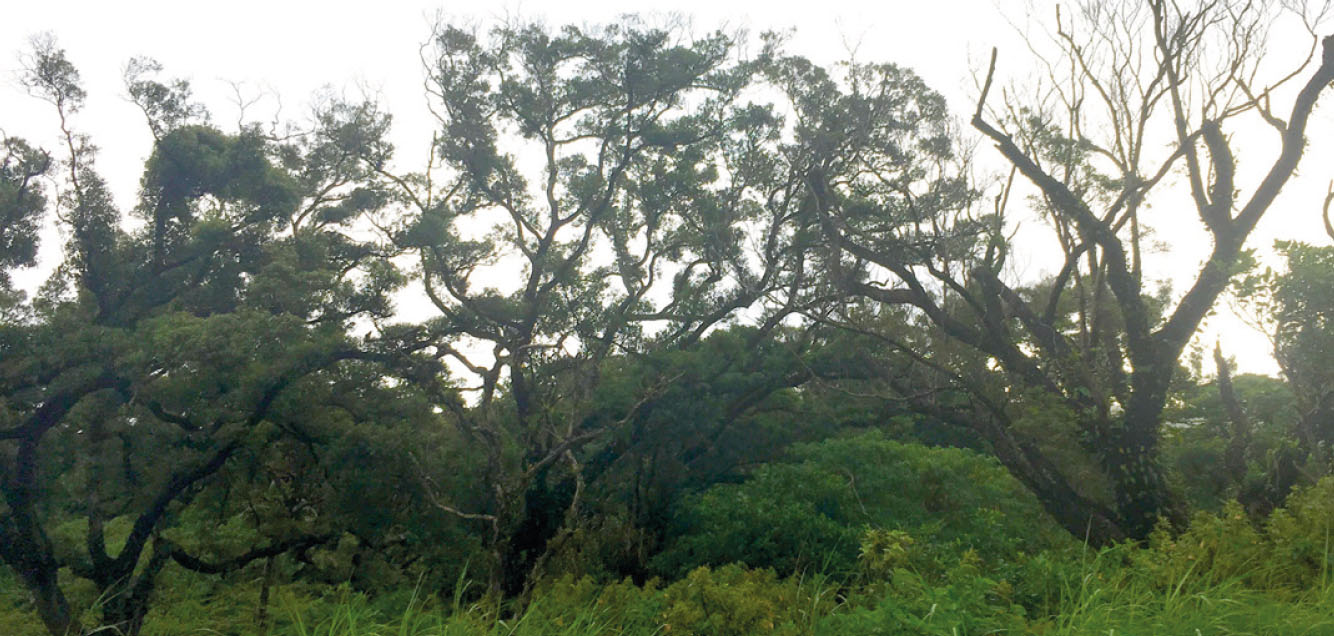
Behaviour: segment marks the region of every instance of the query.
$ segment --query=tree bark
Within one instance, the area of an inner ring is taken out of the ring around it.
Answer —
[[[1032,492],[1049,515],[1070,534],[1095,546],[1105,546],[1127,539],[1128,533],[1122,526],[1122,520],[1111,510],[1077,492],[1053,462],[1031,443],[1017,439],[1007,428],[983,416],[972,426],[990,442],[994,454],[1004,467]]]
[[[269,617],[268,613],[270,600],[270,591],[276,575],[275,561],[277,555],[266,558],[262,577],[261,588],[256,615],[256,623],[260,634],[269,634]]]
[[[38,525],[29,526],[22,536],[14,526],[7,524],[0,527],[0,557],[17,572],[20,579],[32,595],[36,613],[49,633],[58,636],[77,633],[77,626],[68,603],[58,583],[58,564],[53,557],[49,542]]]

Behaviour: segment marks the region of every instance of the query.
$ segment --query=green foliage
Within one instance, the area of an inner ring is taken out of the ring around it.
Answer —
[[[529,632],[539,632],[544,629],[559,633],[595,633],[599,631],[614,633],[653,633],[662,623],[661,615],[665,601],[656,581],[650,581],[639,587],[628,580],[600,583],[589,577],[564,576],[547,586],[541,588],[535,600],[526,608],[517,623],[528,627]],[[584,627],[588,632],[579,632]]]
[[[1187,583],[1204,587],[1235,583],[1258,589],[1293,592],[1329,588],[1334,579],[1334,478],[1329,477],[1290,496],[1286,507],[1277,510],[1258,528],[1238,504],[1231,501],[1219,514],[1197,513],[1186,531],[1175,536],[1162,527],[1153,534],[1148,549],[1135,555],[1135,568],[1161,589],[1181,588]]]
[[[817,618],[829,612],[835,603],[822,578],[816,576],[810,581],[795,578],[779,579],[771,569],[751,570],[733,564],[715,570],[705,567],[698,568],[664,590],[662,619],[664,631],[725,636],[740,636],[748,634],[807,634]]]
[[[911,550],[915,542],[911,535],[901,530],[887,530],[876,528],[870,528],[863,535],[858,556],[858,562],[870,577],[889,580],[896,569],[905,568],[909,565]]]
[[[32,610],[29,596],[21,585],[13,571],[9,567],[0,566],[0,629],[13,636],[48,636],[49,634],[37,619]]]
[[[330,486],[340,471],[320,464],[323,449],[355,427],[384,427],[404,435],[435,419],[422,400],[404,400],[398,409],[372,406],[377,401],[404,397],[432,383],[386,388],[391,366],[412,377],[438,374],[440,365],[412,356],[419,346],[399,341],[403,330],[377,324],[376,338],[351,338],[350,327],[391,317],[390,295],[406,281],[376,240],[352,229],[387,203],[359,166],[361,154],[384,156],[385,119],[342,104],[325,105],[311,123],[280,144],[251,126],[230,134],[199,122],[207,117],[189,101],[188,84],[158,84],[142,76],[160,70],[153,62],[133,66],[130,91],[149,119],[156,142],[143,172],[135,225],[116,207],[95,167],[96,148],[74,130],[72,118],[85,98],[74,67],[51,41],[41,40],[27,63],[24,84],[56,107],[70,148],[59,184],[67,258],[36,301],[15,306],[7,284],[9,269],[32,264],[30,226],[47,206],[33,179],[45,173],[51,157],[8,138],[0,171],[0,214],[6,222],[0,241],[0,447],[0,557],[21,576],[51,632],[78,631],[88,624],[134,633],[152,598],[157,578],[171,562],[214,574],[239,569],[275,550],[339,541],[324,564],[314,558],[306,576],[352,576],[386,569],[386,558],[366,558],[364,567],[351,568],[356,550],[432,535],[388,528],[389,523],[350,525],[361,505],[336,505]],[[417,490],[396,488],[402,495],[382,501],[399,513]],[[342,529],[361,531],[354,541]]]
[[[1241,284],[1241,294],[1261,315],[1275,344],[1275,357],[1296,396],[1302,415],[1294,433],[1304,452],[1313,454],[1311,470],[1322,473],[1330,471],[1329,463],[1334,460],[1334,380],[1328,362],[1334,354],[1334,271],[1334,248],[1295,242],[1278,242],[1275,247],[1286,260],[1287,272],[1268,271],[1246,278]]]
[[[40,179],[50,170],[52,163],[50,155],[19,138],[3,137],[0,142],[3,147],[3,155],[0,159],[0,291],[9,291],[9,270],[17,266],[30,266],[35,265],[39,240],[38,232],[47,204],[44,187]]]
[[[1291,495],[1284,508],[1277,510],[1266,523],[1265,534],[1272,548],[1267,561],[1275,570],[1270,576],[1272,581],[1297,589],[1329,589],[1334,586],[1334,477],[1326,477],[1313,486]]]
[[[1099,550],[1070,546],[1019,558],[1002,572],[990,570],[972,549],[933,559],[937,572],[918,571],[919,555],[932,547],[901,531],[868,529],[863,536],[858,581],[839,583],[822,576],[779,577],[771,570],[734,565],[698,568],[665,588],[655,580],[642,585],[563,575],[537,588],[530,603],[520,608],[488,599],[469,604],[464,584],[451,598],[429,594],[419,584],[367,595],[346,585],[284,584],[273,589],[271,634],[286,636],[473,636],[726,634],[931,635],[1026,633],[1058,635],[1240,633],[1265,634],[1334,634],[1334,620],[1327,611],[1334,597],[1330,565],[1331,479],[1298,494],[1264,527],[1256,530],[1234,504],[1223,515],[1197,514],[1191,528],[1175,538],[1160,532],[1147,547],[1126,544]],[[256,621],[258,586],[253,570],[222,580],[170,568],[163,574],[162,601],[150,615],[144,633],[164,636],[200,632],[260,636]],[[0,626],[18,626],[5,632],[26,635],[31,616],[0,572]]]
[[[1023,608],[1011,601],[1011,586],[1007,582],[985,576],[974,553],[965,553],[959,563],[946,571],[943,579],[934,582],[910,570],[896,568],[888,584],[871,588],[871,592],[853,601],[854,607],[845,612],[834,614],[820,621],[812,634],[857,634],[874,635],[911,634],[952,636],[956,634],[988,634],[1023,632],[1027,627]]]
[[[994,462],[967,450],[931,448],[888,440],[877,432],[794,447],[789,462],[763,465],[745,483],[716,486],[684,502],[677,516],[681,530],[653,563],[663,574],[679,575],[696,567],[737,562],[787,573],[809,570],[852,573],[866,527],[906,532],[922,545],[911,553],[922,571],[939,572],[944,563],[971,549],[990,566],[1060,543],[1061,535],[1028,493]]]
[[[1239,505],[1233,502],[1226,505],[1218,515],[1202,512],[1196,514],[1186,532],[1174,537],[1166,528],[1161,527],[1151,535],[1149,549],[1136,554],[1136,566],[1161,588],[1169,589],[1188,581],[1205,586],[1210,586],[1233,580],[1241,580],[1263,576],[1265,568],[1278,565],[1267,561],[1268,552],[1260,534],[1253,526]]]
[[[281,136],[254,123],[230,133],[212,125],[184,80],[159,80],[156,61],[132,61],[125,80],[155,139],[133,211],[118,210],[74,118],[86,100],[76,68],[50,40],[38,39],[19,81],[56,107],[69,154],[61,160],[14,137],[0,142],[0,633],[29,634],[36,611],[48,632],[340,634],[889,634],[1329,631],[1318,610],[1333,601],[1334,478],[1316,482],[1275,512],[1230,502],[1260,488],[1277,503],[1297,479],[1320,474],[1331,444],[1334,250],[1283,243],[1289,271],[1246,280],[1271,322],[1288,384],[1241,376],[1236,390],[1259,416],[1244,442],[1250,474],[1217,479],[1213,468],[1236,448],[1209,387],[1172,385],[1176,359],[1200,316],[1165,322],[1171,294],[1142,289],[1135,210],[1158,180],[1108,172],[1097,141],[1019,103],[996,140],[1027,173],[1064,165],[1040,204],[1060,237],[1067,270],[1032,287],[1006,287],[1007,224],[974,187],[943,99],[911,71],[891,64],[819,65],[781,52],[773,35],[750,57],[736,38],[629,19],[601,28],[508,23],[484,33],[441,24],[423,52],[437,133],[420,171],[395,173],[388,116],[377,104],[328,100]],[[1197,513],[1188,527],[1153,532],[1146,544],[1079,549],[1017,480],[980,452],[993,451],[1075,531],[1098,516],[1100,540],[1146,534],[1157,513],[1176,510],[1155,468],[1161,441]],[[39,233],[53,207],[67,257],[35,300],[13,289],[11,273],[36,264]],[[1121,230],[1090,240],[1089,209],[1106,204],[1131,221],[1133,271],[1114,247]],[[411,281],[437,313],[430,321],[395,325],[394,294]],[[1162,435],[1158,410],[1172,387],[1179,426]],[[1215,264],[1235,270],[1251,257],[1221,251]],[[892,442],[886,432],[970,450]],[[1218,291],[1206,285],[1193,301],[1202,313]],[[492,287],[482,280],[498,268],[518,274]],[[1218,159],[1216,127],[1200,132]]]
[[[1225,466],[1225,454],[1233,436],[1232,424],[1222,403],[1217,383],[1189,383],[1179,391],[1178,398],[1164,417],[1174,424],[1163,431],[1164,461],[1173,471],[1175,480],[1193,509],[1217,512],[1229,501],[1239,498],[1252,503],[1258,498],[1274,498],[1279,504],[1287,493],[1277,491],[1285,476],[1284,458],[1293,452],[1293,434],[1301,418],[1291,385],[1279,379],[1251,374],[1242,374],[1232,378],[1234,392],[1245,413],[1249,427],[1243,450],[1248,470],[1241,484],[1219,466]]]
[[[1042,634],[1176,634],[1243,633],[1280,635],[1298,633],[1319,634],[1334,633],[1334,622],[1326,610],[1334,594],[1328,587],[1297,595],[1247,587],[1241,581],[1212,574],[1197,566],[1166,586],[1155,574],[1135,566],[1165,556],[1153,550],[1143,551],[1127,544],[1045,565],[1050,575],[1045,584],[1057,586],[1060,598],[1042,614],[1031,619],[1030,630]]]

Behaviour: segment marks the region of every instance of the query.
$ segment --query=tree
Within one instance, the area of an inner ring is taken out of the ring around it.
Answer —
[[[757,328],[739,325],[713,331],[692,347],[653,351],[638,357],[621,356],[609,362],[607,376],[594,399],[600,417],[615,417],[623,411],[625,401],[654,377],[675,378],[650,408],[641,409],[624,426],[589,444],[583,460],[588,518],[578,538],[559,547],[565,572],[605,572],[615,577],[647,577],[649,557],[662,545],[682,497],[713,484],[739,480],[755,465],[781,457],[794,442],[820,439],[849,424],[836,416],[837,405],[811,390],[810,382],[828,344],[829,331],[790,326],[776,331],[769,337],[757,338]]]
[[[5,153],[0,163],[0,217],[0,317],[7,321],[19,319],[14,313],[20,306],[22,299],[11,286],[10,271],[15,268],[36,265],[40,222],[46,211],[47,200],[40,179],[49,173],[53,164],[50,155],[31,146],[21,139],[6,136],[2,138]]]
[[[1247,373],[1234,375],[1235,364],[1224,357],[1221,343],[1217,343],[1213,354],[1214,378],[1210,382],[1199,377],[1204,366],[1203,351],[1196,349],[1190,355],[1190,372],[1180,380],[1170,405],[1165,409],[1164,420],[1172,423],[1163,433],[1164,465],[1173,472],[1174,482],[1181,484],[1183,497],[1193,510],[1219,511],[1229,502],[1236,501],[1255,519],[1261,519],[1282,505],[1299,476],[1295,461],[1295,423],[1299,418],[1292,390],[1282,378]]]
[[[615,357],[690,346],[714,327],[747,311],[759,326],[756,343],[779,326],[783,317],[812,302],[820,288],[810,286],[804,239],[785,228],[796,202],[768,142],[780,133],[780,121],[767,109],[742,98],[774,46],[770,41],[753,61],[739,58],[733,38],[717,32],[693,39],[680,25],[657,28],[632,19],[600,29],[564,28],[554,32],[529,24],[501,24],[484,37],[449,25],[436,29],[426,61],[430,102],[439,122],[430,166],[408,176],[381,171],[407,212],[394,241],[417,255],[424,291],[439,315],[431,323],[435,352],[461,366],[473,404],[449,403],[453,417],[488,460],[484,486],[492,494],[478,511],[440,500],[441,510],[488,524],[495,568],[490,589],[515,594],[528,588],[540,573],[552,532],[567,533],[577,519],[585,486],[579,450],[651,410],[675,376],[645,377],[610,414],[593,399]],[[569,479],[566,522],[527,524],[529,494],[543,480]],[[505,280],[487,284],[487,270]]]
[[[838,151],[810,154],[809,187],[825,233],[850,262],[835,273],[847,289],[881,303],[913,307],[941,336],[979,353],[1007,388],[989,393],[990,413],[974,425],[1022,482],[1028,484],[1069,530],[1098,542],[1147,535],[1161,517],[1184,522],[1184,512],[1165,481],[1158,460],[1161,416],[1182,352],[1238,268],[1246,239],[1294,173],[1305,147],[1307,123],[1321,91],[1334,79],[1334,39],[1313,36],[1310,56],[1295,70],[1268,83],[1261,79],[1264,32],[1276,16],[1256,3],[1150,1],[1082,4],[1074,21],[1058,11],[1054,37],[1059,55],[1042,63],[1037,101],[1027,102],[1008,90],[1000,107],[988,107],[997,62],[994,54],[971,123],[1013,168],[991,210],[972,212],[981,198],[947,197],[951,177],[931,171],[951,154],[924,125],[942,129],[944,118],[882,96],[895,94],[885,85],[852,78],[810,102],[881,107],[878,127],[863,126],[854,107],[832,115],[813,107],[805,111],[826,127],[810,134]],[[1183,168],[1196,215],[1213,242],[1212,252],[1176,302],[1152,289],[1143,248],[1150,223],[1140,217],[1149,204],[1166,196],[1165,177]],[[1079,438],[1112,486],[1113,511],[1069,486],[1050,461],[1032,452],[1006,413],[1021,395],[1051,397],[1078,422]],[[1006,282],[1005,213],[1015,175],[1035,186],[1038,208],[1056,232],[1054,252],[1065,263],[1053,278],[1038,285]],[[1257,185],[1244,191],[1236,178],[1237,160],[1224,129],[1246,116],[1273,127],[1281,147]],[[1286,119],[1272,106],[1282,86],[1301,81]],[[855,152],[832,143],[856,139]],[[946,364],[956,382],[971,381]]]
[[[76,69],[50,40],[38,40],[22,79],[32,94],[54,105],[66,145],[55,201],[59,221],[69,237],[64,261],[36,301],[7,307],[0,340],[0,556],[32,594],[38,614],[52,634],[82,633],[57,574],[63,569],[94,584],[100,595],[102,625],[131,635],[140,629],[159,573],[171,562],[201,572],[225,572],[253,561],[330,540],[296,527],[219,562],[185,549],[179,531],[181,515],[225,467],[250,460],[259,468],[273,461],[254,454],[255,446],[280,439],[310,443],[335,405],[315,402],[322,386],[356,379],[378,383],[386,368],[408,368],[411,331],[384,327],[377,338],[352,339],[347,330],[356,321],[384,321],[393,311],[387,295],[403,281],[377,244],[357,238],[353,224],[382,207],[385,198],[365,186],[365,174],[353,158],[390,150],[382,140],[383,120],[369,106],[332,104],[317,112],[312,124],[278,140],[255,126],[228,134],[200,122],[184,82],[162,85],[140,74],[130,91],[146,113],[157,142],[144,170],[135,228],[130,230],[95,168],[95,148],[73,125],[85,97]],[[48,203],[33,179],[55,167],[48,154],[6,139],[0,217],[17,221],[4,227],[4,267],[31,263],[34,232]],[[82,546],[55,545],[51,529],[74,519],[82,529]],[[381,371],[360,377],[350,369],[371,364]]]
[[[914,554],[915,567],[937,568],[968,550],[987,559],[1023,552],[1033,553],[1070,542],[1069,536],[1042,514],[1035,498],[991,459],[964,449],[933,448],[889,440],[878,430],[794,446],[786,461],[760,465],[744,482],[719,484],[687,498],[678,513],[671,542],[655,559],[655,569],[667,575],[683,576],[700,565],[718,566],[739,562],[755,568],[772,568],[788,576],[813,567],[842,575],[855,570],[859,540],[869,531],[904,531],[912,538],[931,542]]]
[[[1334,296],[1329,277],[1334,261],[1334,248],[1285,242],[1278,247],[1287,262],[1287,272],[1269,276],[1275,356],[1296,397],[1300,415],[1296,436],[1301,449],[1321,472],[1327,471],[1334,445],[1334,379],[1330,375],[1327,363],[1332,344],[1329,322],[1334,306]]]
[[[1329,323],[1334,307],[1334,291],[1329,278],[1334,272],[1334,248],[1299,242],[1282,241],[1275,246],[1286,263],[1282,270],[1267,269],[1245,277],[1237,287],[1239,299],[1249,310],[1258,327],[1263,330],[1272,343],[1275,359],[1295,398],[1294,403],[1299,412],[1293,435],[1298,447],[1298,464],[1304,464],[1309,482],[1329,471],[1334,443],[1334,380],[1326,364],[1333,344]],[[1329,234],[1334,237],[1328,218],[1334,190],[1325,198],[1324,213]]]

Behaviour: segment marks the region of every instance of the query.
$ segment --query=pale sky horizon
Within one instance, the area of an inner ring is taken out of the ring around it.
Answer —
[[[152,138],[135,106],[125,99],[121,73],[129,58],[149,55],[164,65],[164,76],[189,78],[197,94],[213,111],[214,121],[226,127],[237,117],[230,81],[238,82],[247,97],[264,96],[248,113],[265,120],[281,105],[284,118],[300,118],[316,91],[373,91],[395,119],[394,141],[407,168],[429,143],[430,125],[422,96],[418,51],[435,17],[483,25],[508,16],[542,20],[551,25],[604,23],[624,13],[681,14],[701,33],[717,28],[791,31],[788,50],[826,64],[854,57],[862,62],[891,62],[913,69],[947,98],[957,118],[970,113],[977,95],[972,80],[994,45],[1000,49],[999,79],[1022,80],[1034,67],[1018,31],[1033,18],[1045,20],[1055,3],[1020,0],[966,0],[792,3],[778,4],[694,0],[560,3],[471,3],[400,0],[375,3],[241,0],[224,3],[166,2],[81,2],[52,0],[10,7],[0,29],[0,131],[55,150],[58,131],[51,107],[25,95],[17,80],[21,67],[19,57],[34,34],[50,32],[80,71],[90,98],[74,124],[101,148],[98,163],[123,209],[132,206],[143,161],[148,155]],[[1334,172],[1334,149],[1313,143],[1300,173],[1250,239],[1248,246],[1266,251],[1275,239],[1298,239],[1329,245],[1320,223],[1319,203]],[[1236,357],[1242,372],[1277,373],[1266,339],[1233,317],[1222,303],[1201,337],[1211,347],[1215,338],[1224,339],[1226,354]],[[1194,271],[1209,248],[1192,211],[1182,210],[1184,228],[1169,227],[1162,233],[1172,248],[1157,261],[1159,278],[1171,278],[1174,270]],[[1256,169],[1273,160],[1272,130],[1236,132],[1243,169],[1253,153]],[[1334,91],[1328,91],[1310,126],[1309,139],[1334,139]],[[1037,255],[1018,255],[1018,275],[1034,277],[1051,268]],[[1271,55],[1298,62],[1291,38],[1279,38]],[[58,256],[59,246],[47,240],[42,253],[47,261]],[[995,157],[992,149],[980,145],[978,155]],[[1321,33],[1334,32],[1328,22]]]

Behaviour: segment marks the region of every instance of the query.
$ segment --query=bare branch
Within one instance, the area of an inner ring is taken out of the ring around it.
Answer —
[[[159,537],[155,542],[155,548],[169,550],[171,559],[184,568],[204,574],[224,574],[240,569],[257,560],[279,555],[296,550],[304,550],[329,543],[335,539],[335,535],[312,535],[287,540],[271,544],[262,548],[254,548],[240,555],[219,562],[209,562],[191,555],[179,547],[166,542]]]
[[[1334,239],[1334,224],[1331,223],[1331,215],[1330,217],[1331,204],[1334,200],[1334,181],[1331,181],[1325,198],[1322,207],[1322,218],[1325,230],[1330,239]]]

